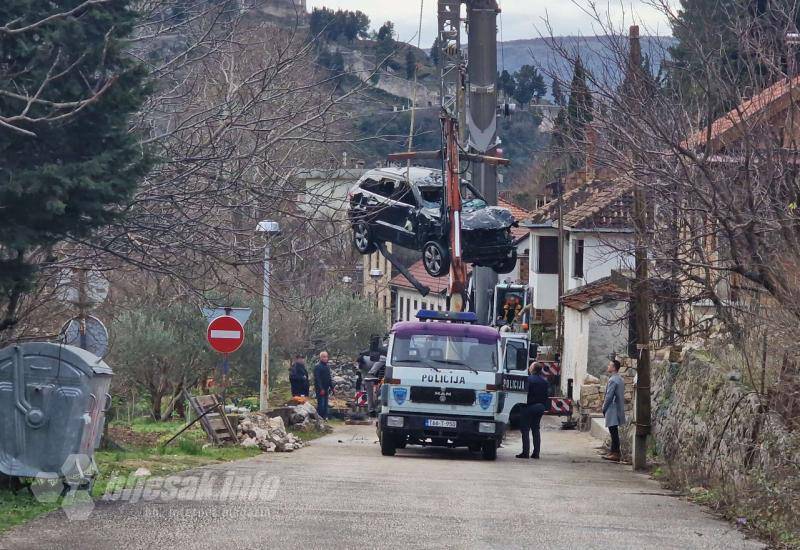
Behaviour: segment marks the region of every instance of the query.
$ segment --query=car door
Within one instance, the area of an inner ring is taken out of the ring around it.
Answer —
[[[410,248],[415,248],[416,238],[418,206],[417,201],[411,188],[408,183],[404,181],[396,182],[395,192],[391,199],[387,218],[392,227],[396,232],[397,238],[396,243],[402,246]]]
[[[373,233],[373,237],[377,240],[386,240],[385,230],[385,226],[381,222],[386,210],[388,199],[386,196],[386,185],[384,180],[368,179],[360,185],[360,192],[361,196],[358,205],[358,214],[367,220]]]

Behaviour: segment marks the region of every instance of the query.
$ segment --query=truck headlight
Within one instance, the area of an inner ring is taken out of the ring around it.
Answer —
[[[494,422],[479,422],[478,429],[479,433],[495,433],[496,429]]]
[[[400,416],[387,416],[387,427],[404,427],[404,417]]]

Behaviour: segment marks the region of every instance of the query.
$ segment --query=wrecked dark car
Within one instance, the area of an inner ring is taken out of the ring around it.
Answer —
[[[445,192],[441,170],[413,167],[409,168],[384,168],[368,171],[349,192],[349,217],[353,230],[353,242],[360,254],[369,254],[375,251],[377,242],[390,242],[403,247],[421,251],[425,268],[431,276],[440,277],[448,274],[450,263],[449,239],[449,223],[442,219],[442,203]],[[489,206],[470,185],[462,184],[471,196],[464,197],[461,220],[462,254],[465,262],[491,268],[498,273],[509,273],[515,267],[517,258],[510,229],[517,223],[507,209]]]

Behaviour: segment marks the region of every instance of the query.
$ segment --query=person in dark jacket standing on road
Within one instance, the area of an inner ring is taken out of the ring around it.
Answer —
[[[322,419],[327,419],[328,413],[328,404],[329,398],[333,391],[331,372],[328,363],[329,357],[327,351],[322,351],[319,356],[320,361],[314,369],[314,378],[317,401],[317,408],[318,414]]]
[[[305,365],[305,361],[304,357],[300,355],[296,355],[295,360],[291,367],[289,376],[292,396],[309,396],[309,377],[307,369]]]
[[[520,427],[522,438],[522,453],[515,456],[519,458],[528,458],[539,459],[541,443],[540,432],[540,423],[542,417],[549,407],[549,383],[542,375],[542,367],[540,363],[535,363],[529,368],[527,407],[522,413],[520,421]],[[530,449],[530,433],[533,433],[533,453],[529,455]]]

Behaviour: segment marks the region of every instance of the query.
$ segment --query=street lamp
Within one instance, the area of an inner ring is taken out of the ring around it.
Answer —
[[[369,275],[373,282],[376,309],[380,310],[381,309],[379,293],[379,281],[383,276],[383,270],[376,268],[374,268],[369,271]]]
[[[269,315],[270,301],[269,296],[270,262],[271,250],[269,237],[279,235],[281,230],[278,222],[266,220],[259,222],[256,228],[256,232],[263,233],[267,238],[267,243],[265,247],[263,266],[263,304],[262,327],[261,354],[259,411],[266,412],[268,408],[269,376]]]

